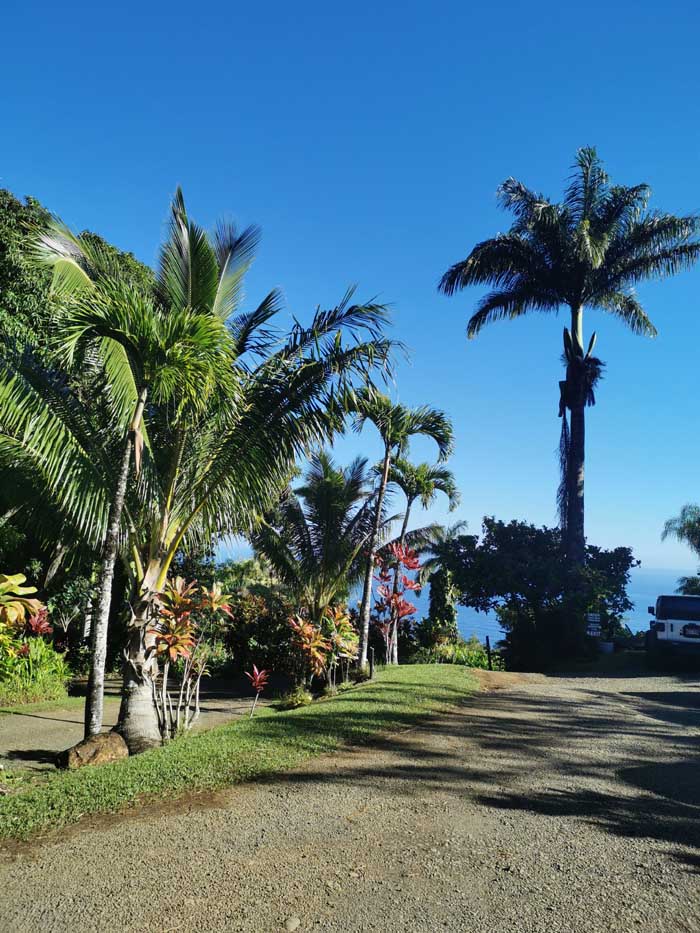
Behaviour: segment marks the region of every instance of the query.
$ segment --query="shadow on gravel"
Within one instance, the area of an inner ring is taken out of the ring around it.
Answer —
[[[698,777],[700,750],[700,695],[683,692],[629,694],[629,700],[597,690],[578,693],[572,699],[518,691],[478,695],[479,713],[471,716],[468,710],[442,716],[439,720],[401,736],[372,741],[373,747],[390,752],[392,765],[384,768],[354,767],[346,761],[340,769],[327,766],[289,774],[280,780],[294,784],[319,781],[341,784],[361,784],[371,793],[422,795],[433,790],[497,808],[581,820],[620,837],[648,837],[675,847],[672,856],[690,869],[700,870],[700,781]],[[606,757],[602,743],[612,738],[628,749],[629,767],[618,768]],[[437,740],[425,741],[425,732],[433,733]]]

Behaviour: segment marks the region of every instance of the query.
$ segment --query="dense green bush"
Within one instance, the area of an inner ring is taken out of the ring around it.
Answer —
[[[572,567],[565,557],[561,530],[514,521],[507,523],[486,516],[483,522],[481,538],[464,534],[453,541],[445,558],[459,593],[459,602],[480,611],[494,611],[504,632],[503,654],[509,670],[548,670],[587,656],[595,647],[586,634],[586,614],[593,610],[600,614],[605,635],[615,635],[624,616],[633,606],[626,593],[630,570],[638,564],[628,547],[606,550],[590,545],[586,546],[586,562],[583,568]]]
[[[313,701],[313,696],[304,686],[298,686],[282,696],[275,704],[276,708],[283,711],[288,710],[295,709],[310,705]]]
[[[0,666],[0,706],[9,706],[42,700],[64,699],[67,695],[67,687],[71,678],[71,672],[63,655],[55,650],[53,646],[42,638],[29,638],[24,644],[21,652],[11,656],[7,654],[3,657]]]
[[[299,651],[293,646],[289,621],[295,611],[293,604],[285,597],[270,590],[264,593],[253,593],[243,589],[232,598],[229,606],[231,615],[222,622],[221,637],[232,657],[236,671],[250,670],[253,664],[277,674],[288,674],[296,678],[303,669],[303,660]]]
[[[475,635],[467,641],[461,638],[436,644],[431,647],[423,647],[418,649],[411,658],[412,663],[445,663],[463,665],[473,668],[488,669],[488,657],[485,647]],[[492,670],[505,670],[505,665],[498,651],[492,651]]]

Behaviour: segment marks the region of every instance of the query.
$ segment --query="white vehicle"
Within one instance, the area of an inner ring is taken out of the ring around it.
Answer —
[[[661,595],[657,598],[656,605],[649,607],[649,613],[655,617],[650,623],[650,628],[647,637],[647,650],[654,652],[673,653],[677,652],[688,653],[695,651],[700,652],[700,596]]]

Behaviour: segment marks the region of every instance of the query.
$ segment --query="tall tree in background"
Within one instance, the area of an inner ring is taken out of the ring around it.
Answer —
[[[438,447],[440,461],[446,460],[453,450],[453,433],[451,423],[443,412],[424,406],[412,409],[397,403],[370,385],[352,394],[346,405],[347,411],[353,415],[355,429],[359,431],[368,421],[378,429],[384,448],[376,495],[374,526],[368,543],[360,615],[360,644],[359,663],[362,668],[367,665],[372,586],[375,555],[378,543],[382,512],[392,461],[397,457],[406,453],[410,437],[418,435],[429,437],[434,440]]]
[[[398,543],[402,549],[406,543],[406,536],[410,517],[413,506],[418,500],[424,510],[430,508],[439,493],[447,495],[450,512],[456,508],[460,499],[454,477],[449,469],[438,464],[433,465],[426,463],[414,464],[407,460],[399,458],[392,464],[389,473],[389,482],[398,486],[404,494],[406,501],[401,530]],[[398,618],[394,610],[392,617],[391,652],[391,663],[398,664]],[[401,568],[397,563],[394,570],[393,595],[397,595],[400,586]]]
[[[515,216],[510,231],[478,244],[465,259],[448,268],[438,287],[448,296],[471,285],[489,285],[493,289],[480,300],[468,324],[468,337],[473,339],[486,324],[502,319],[514,319],[531,312],[553,313],[566,306],[572,323],[565,331],[566,378],[560,384],[560,413],[571,422],[564,427],[565,474],[562,494],[564,545],[571,566],[580,566],[585,560],[584,508],[585,407],[593,402],[593,389],[601,371],[601,362],[592,356],[596,334],[585,344],[583,321],[584,308],[603,310],[623,320],[634,333],[654,336],[657,332],[634,292],[634,285],[647,279],[668,277],[693,264],[700,254],[697,218],[646,210],[651,190],[644,184],[628,187],[611,184],[593,147],[579,150],[563,201],[555,204],[511,177],[498,190],[499,204]]]

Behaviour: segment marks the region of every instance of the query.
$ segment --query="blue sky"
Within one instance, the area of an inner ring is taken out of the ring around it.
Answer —
[[[700,211],[700,75],[696,62],[700,14],[695,3],[547,3],[258,3],[119,3],[10,3],[3,13],[1,186],[38,197],[77,229],[91,228],[153,263],[171,193],[181,183],[193,215],[208,225],[223,213],[263,226],[264,240],[247,289],[252,303],[274,285],[283,287],[290,309],[299,316],[338,300],[348,284],[357,283],[360,298],[377,296],[393,305],[395,333],[412,348],[412,361],[399,368],[396,393],[404,403],[444,407],[456,424],[457,450],[452,464],[464,497],[458,516],[477,528],[484,513],[551,524],[555,521],[557,410],[561,331],[566,319],[543,316],[495,325],[468,344],[463,331],[477,291],[448,300],[435,292],[440,273],[479,241],[509,226],[495,202],[495,187],[510,174],[557,198],[579,145],[596,145],[614,181],[651,183],[656,207],[680,213]],[[590,312],[585,327],[597,329],[607,372],[588,420],[587,531],[590,541],[606,546],[630,544],[647,567],[692,568],[695,560],[683,546],[659,540],[662,525],[684,502],[700,500],[697,355],[700,338],[700,275],[700,269],[638,290],[661,334],[655,342],[631,335],[618,322]],[[369,429],[338,444],[338,459],[379,453]],[[414,457],[433,457],[429,444],[415,444]]]

